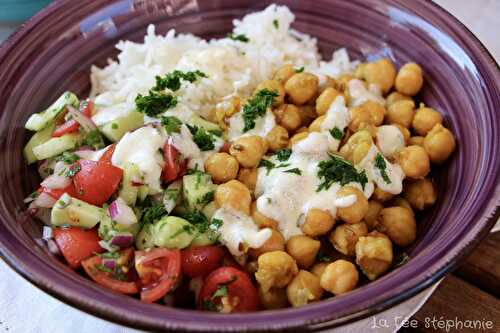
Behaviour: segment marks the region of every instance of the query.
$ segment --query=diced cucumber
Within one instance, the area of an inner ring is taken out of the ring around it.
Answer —
[[[139,233],[140,227],[139,223],[135,223],[129,226],[126,226],[119,224],[111,219],[108,215],[101,222],[99,226],[98,233],[101,239],[107,241],[111,239],[115,234],[122,232],[129,232],[135,237]]]
[[[144,118],[143,114],[136,111],[131,111],[130,113],[124,116],[118,118],[110,122],[100,126],[100,130],[110,141],[115,142],[119,141],[127,132],[134,130],[140,127],[144,124]]]
[[[135,244],[138,249],[141,250],[148,249],[154,247],[153,229],[153,225],[149,223],[144,225],[138,234],[136,238]]]
[[[144,201],[147,196],[149,193],[149,188],[147,185],[143,185],[138,188],[137,198],[140,202]]]
[[[71,197],[66,193],[61,196],[52,209],[51,214],[51,224],[54,226],[61,226],[68,225],[86,228],[92,228],[100,222],[109,219],[104,209],[87,203],[78,199]]]
[[[186,220],[178,217],[170,216],[166,216],[155,223],[153,227],[153,240],[155,245],[159,247],[181,249],[189,246],[191,242],[196,235],[197,232],[195,227]]]
[[[180,198],[181,198],[182,188],[182,182],[181,180],[177,180],[168,185],[167,189],[164,191],[163,196],[163,204],[168,214],[170,214],[178,203]]]
[[[199,171],[197,171],[192,174],[183,176],[183,195],[187,202],[188,208],[191,210],[200,210],[207,204],[213,200],[213,195],[215,191],[216,187],[213,183],[209,175]]]
[[[202,233],[198,233],[198,234],[192,241],[190,245],[193,246],[202,246],[211,245],[217,242],[218,234],[215,232],[211,230],[207,230],[206,232]]]
[[[65,151],[73,149],[77,146],[80,139],[80,134],[66,134],[60,137],[54,137],[50,139],[44,143],[33,148],[33,153],[35,157],[39,160],[50,158],[59,155]]]
[[[28,142],[24,148],[23,152],[26,162],[29,164],[36,162],[39,159],[35,156],[32,149],[46,142],[51,138],[55,125],[51,124],[40,131],[35,133]]]
[[[189,124],[201,127],[207,131],[215,133],[221,133],[222,135],[222,131],[220,127],[216,124],[206,120],[196,115],[194,115],[190,120]]]
[[[133,181],[139,179],[141,175],[141,171],[137,165],[132,163],[128,163],[122,166],[124,171],[123,175],[123,179],[120,191],[119,192],[119,196],[130,206],[134,206],[136,202],[139,190],[139,186],[134,186]]]
[[[53,104],[44,111],[40,113],[36,113],[31,116],[26,123],[25,126],[26,129],[34,131],[38,131],[44,128],[54,121],[55,118],[63,111],[66,106],[70,105],[76,108],[80,107],[79,106],[79,100],[77,96],[71,92],[67,91],[60,96]]]

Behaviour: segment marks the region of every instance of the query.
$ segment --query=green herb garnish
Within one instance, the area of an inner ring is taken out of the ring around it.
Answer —
[[[258,166],[259,168],[262,167],[266,168],[267,172],[266,175],[269,175],[270,171],[275,167],[275,164],[269,160],[261,159]]]
[[[163,204],[161,203],[154,203],[149,200],[150,206],[148,207],[143,208],[142,214],[141,215],[140,222],[141,226],[143,226],[147,224],[151,224],[166,214],[167,214],[166,210]]]
[[[175,200],[176,202],[180,193],[180,190],[178,189],[170,188],[172,189],[167,188],[164,192],[164,194],[167,198],[167,199],[175,202]]]
[[[201,199],[200,197],[197,201],[197,204],[203,205],[203,206],[209,203],[214,200],[214,197],[215,191],[212,191],[205,193]]]
[[[249,42],[249,38],[244,34],[239,34],[237,35],[233,33],[230,33],[226,36],[230,39],[236,41],[244,42],[245,43]]]
[[[193,140],[200,149],[202,151],[204,151],[213,150],[215,147],[214,143],[215,139],[212,135],[203,128],[198,126],[192,125],[187,124],[188,127],[193,137]]]
[[[166,94],[162,92],[154,91],[156,90],[150,89],[149,94],[144,96],[139,93],[135,99],[135,103],[138,111],[144,113],[149,116],[153,117],[166,111],[167,110],[176,106],[178,101],[176,96],[170,94]]]
[[[111,128],[112,126],[112,129],[116,130],[117,128],[118,130],[119,126],[117,123],[112,123]]]
[[[95,268],[103,272],[109,273],[113,273],[113,270],[101,264],[97,264],[96,263]]]
[[[161,123],[164,127],[167,133],[170,134],[175,133],[179,133],[182,123],[177,117],[173,116],[162,116],[161,119]]]
[[[170,239],[172,239],[183,233],[187,233],[190,235],[192,235],[194,231],[194,227],[191,225],[184,225],[183,227],[176,232],[170,236]]]
[[[291,155],[292,151],[292,150],[288,148],[283,148],[285,149],[282,149],[277,152],[276,153],[277,159],[280,161],[287,161]]]
[[[316,260],[320,262],[330,262],[332,260],[331,256],[330,256],[326,254],[320,250],[317,254],[316,256]]]
[[[338,140],[341,140],[344,134],[343,133],[339,128],[335,127],[329,131],[332,137]]]
[[[364,171],[358,172],[356,168],[349,162],[335,155],[331,155],[328,160],[321,161],[318,165],[318,171],[317,176],[322,182],[317,189],[318,192],[329,189],[332,184],[338,182],[342,186],[352,182],[357,182],[361,184],[364,190],[364,187],[368,181],[367,177]]]
[[[383,156],[379,153],[377,153],[377,154],[375,157],[375,167],[378,168],[383,179],[387,184],[391,184],[391,180],[388,175],[386,171],[387,165],[385,160]]]
[[[223,220],[215,218],[213,218],[211,222],[210,227],[212,229],[218,230],[223,224]]]
[[[304,71],[305,67],[299,67],[301,68],[297,68],[295,69],[295,73],[300,73]]]
[[[298,175],[302,175],[302,173],[300,169],[298,168],[292,168],[294,169],[290,169],[283,172],[289,173],[293,173]]]
[[[75,165],[70,166],[66,171],[64,175],[69,178],[73,177],[81,170],[81,166],[77,164],[73,164]]]
[[[87,132],[83,140],[83,145],[92,147],[96,150],[103,148],[105,146],[103,137],[99,131],[99,130],[95,129],[94,130]]]
[[[277,29],[279,28],[279,23],[277,19],[274,19],[273,22],[274,27]]]
[[[257,117],[261,117],[265,115],[267,108],[271,107],[275,97],[280,95],[275,91],[271,91],[267,89],[261,90],[243,106],[242,115],[244,122],[244,127],[243,132],[246,132],[254,128],[255,128],[255,122]]]
[[[181,80],[187,81],[191,83],[195,81],[199,78],[206,78],[207,76],[206,74],[198,70],[194,71],[190,71],[184,72],[177,70],[172,71],[174,72],[169,73],[162,77],[158,76],[155,77],[156,81],[156,85],[152,89],[156,91],[164,90],[167,88],[172,91],[177,91],[181,86]]]
[[[72,164],[79,160],[80,158],[79,156],[72,152],[66,151],[64,152],[55,159],[58,161],[62,161],[66,164]]]

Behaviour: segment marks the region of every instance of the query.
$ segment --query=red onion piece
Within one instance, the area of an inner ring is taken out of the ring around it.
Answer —
[[[60,250],[57,244],[53,239],[49,239],[47,242],[47,247],[50,253],[57,256],[60,256],[61,254]]]
[[[137,218],[134,212],[125,202],[122,198],[118,198],[112,202],[108,208],[109,216],[119,224],[126,226],[129,226],[133,224],[137,223]]]
[[[122,232],[124,233],[118,233],[114,235],[111,239],[109,243],[113,246],[117,246],[120,248],[125,248],[133,244],[134,238],[132,234],[127,232]]]
[[[51,208],[55,204],[57,200],[51,196],[44,192],[43,192],[38,195],[38,197],[30,204],[29,208]]]
[[[114,270],[116,266],[116,260],[111,258],[103,258],[102,261],[103,266],[104,266],[112,270]]]
[[[97,129],[97,127],[90,118],[85,115],[84,114],[73,107],[68,105],[66,108],[68,111],[68,113],[72,115],[74,120],[78,122],[83,129],[88,132],[92,131]]]

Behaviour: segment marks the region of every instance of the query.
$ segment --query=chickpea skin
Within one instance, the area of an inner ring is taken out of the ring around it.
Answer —
[[[266,291],[259,287],[259,297],[261,306],[266,309],[276,309],[283,308],[287,307],[288,303],[286,289],[284,288],[272,288]]]
[[[310,271],[319,278],[321,278],[321,276],[329,263],[330,262],[320,262],[318,263],[317,263],[312,267]]]
[[[326,234],[331,230],[335,223],[335,221],[331,214],[327,211],[318,209],[317,208],[313,208],[308,211],[304,222],[301,226],[301,229],[306,236],[314,237]]]
[[[391,240],[385,235],[377,231],[373,231],[366,236],[363,236],[359,238],[355,248],[356,256],[356,262],[362,271],[370,280],[374,280],[389,269],[393,260],[393,254]]]
[[[315,75],[305,72],[300,73],[296,73],[286,81],[285,86],[285,91],[289,98],[292,103],[298,105],[302,105],[306,103],[310,100],[316,95],[318,88],[319,80]]]
[[[393,103],[388,107],[386,117],[386,122],[390,124],[398,124],[408,129],[411,125],[415,114],[415,103],[411,100],[402,100]]]
[[[245,136],[239,138],[234,142],[231,145],[229,150],[230,154],[236,158],[241,166],[248,168],[256,167],[259,163],[263,155],[265,154],[267,145],[261,137],[257,136]]]
[[[370,84],[377,84],[381,90],[384,95],[392,89],[396,76],[396,69],[392,61],[387,58],[383,58],[374,62],[369,63],[365,65],[363,71],[365,80]]]
[[[354,264],[348,261],[340,259],[328,265],[321,276],[320,283],[321,287],[326,290],[336,295],[343,294],[355,289],[359,279],[359,275],[357,270]]]
[[[350,186],[343,186],[337,193],[337,198],[342,198],[347,197],[353,195],[356,197],[356,201],[352,204],[346,207],[338,207],[337,212],[338,217],[347,223],[351,223],[351,224],[360,222],[364,217],[368,210],[368,201],[360,190],[354,187]]]
[[[417,228],[414,216],[408,209],[401,207],[388,207],[390,208],[385,208],[380,212],[379,219],[377,226],[377,230],[387,235],[391,240],[395,244],[402,247],[410,245],[415,241]]]
[[[425,138],[421,136],[411,136],[408,141],[408,145],[415,145],[423,147],[424,145],[424,140]]]
[[[237,159],[230,155],[226,153],[222,152],[223,153],[216,153],[208,157],[205,163],[205,169],[207,173],[211,175],[215,183],[224,183],[235,178],[238,174],[239,166]]]
[[[383,205],[379,202],[375,200],[369,200],[368,205],[368,210],[364,218],[364,221],[369,231],[373,230],[375,228],[380,211],[383,209]]]
[[[424,142],[424,146],[425,150],[429,156],[431,162],[436,164],[440,164],[447,160],[454,150],[456,146],[455,139],[451,131],[450,131],[441,124],[436,124],[432,129],[425,137]]]
[[[423,178],[429,173],[430,169],[430,161],[425,149],[420,146],[415,145],[405,147],[399,154],[398,158],[399,164],[407,177],[415,179]]]
[[[250,248],[248,252],[252,258],[257,258],[264,253],[268,252],[277,251],[284,251],[285,247],[285,241],[283,237],[280,232],[276,231],[275,229],[271,229],[272,233],[271,235],[261,247],[257,248]]]
[[[436,202],[437,198],[437,193],[434,184],[427,178],[426,178],[406,183],[404,187],[404,198],[410,203],[411,207],[417,210],[423,210],[428,208]]]
[[[320,284],[320,279],[315,275],[309,272],[301,269],[286,288],[287,297],[288,301],[295,307],[305,305],[311,302],[320,300],[323,294],[323,290]]]
[[[277,125],[276,124],[266,136],[266,140],[267,140],[269,145],[269,149],[271,152],[275,152],[279,150],[287,147],[289,143],[289,136],[288,132],[284,127]]]
[[[321,245],[320,241],[311,238],[303,235],[297,235],[291,237],[286,244],[286,251],[294,258],[297,263],[298,267],[303,268],[307,268],[311,266],[314,262],[317,254]]]
[[[248,215],[250,214],[251,196],[249,189],[242,183],[237,180],[230,180],[229,182],[219,185],[215,191],[214,200],[217,207],[218,208],[225,206],[229,206],[244,213]]]
[[[389,206],[394,206],[401,207],[407,209],[411,212],[412,215],[414,215],[413,209],[412,209],[411,205],[408,200],[404,199],[403,197],[397,196],[393,198],[389,204],[391,205]]]
[[[283,85],[285,85],[286,81],[295,74],[295,68],[290,64],[286,64],[281,67],[275,74],[273,78],[273,80],[277,81]]]
[[[255,274],[256,279],[262,288],[263,292],[267,292],[271,287],[281,288],[285,287],[292,279],[294,275],[298,273],[298,268],[294,259],[287,253],[283,251],[274,251],[265,253],[258,258],[258,270]]]
[[[275,220],[267,217],[258,211],[257,208],[256,201],[253,201],[251,205],[251,213],[252,218],[257,225],[261,228],[269,227],[270,228],[276,229],[278,226],[278,221]]]
[[[352,224],[344,224],[336,227],[330,235],[329,239],[332,244],[336,250],[345,255],[351,256],[355,256],[355,245],[360,237],[366,235],[368,231],[366,224],[362,222],[358,223]]]
[[[415,63],[407,63],[401,67],[396,77],[395,82],[395,87],[397,91],[401,93],[409,96],[413,96],[417,94],[420,90],[423,84],[423,76],[421,67]]]
[[[265,89],[271,91],[275,92],[279,95],[275,97],[274,98],[272,106],[277,107],[284,103],[285,94],[285,90],[282,84],[279,82],[275,80],[264,80],[266,81],[262,81],[256,88],[255,90],[256,94],[257,92]]]
[[[325,115],[328,110],[330,106],[338,96],[343,96],[340,92],[335,89],[331,87],[327,87],[319,96],[316,100],[316,111],[318,115]]]
[[[378,126],[382,124],[386,111],[383,105],[377,102],[369,100],[358,106],[350,109],[351,120],[348,127],[351,131],[356,132],[360,129],[365,127],[368,125]]]
[[[412,126],[417,134],[421,136],[425,136],[436,124],[442,124],[442,117],[440,113],[433,109],[425,106],[422,103],[420,107],[416,112],[412,122]]]
[[[300,113],[300,109],[296,106],[292,104],[283,104],[278,108],[273,111],[276,117],[277,122],[288,131],[293,132],[301,126],[302,121]]]
[[[254,192],[256,184],[257,178],[257,168],[240,168],[238,175],[238,180],[248,187],[251,192]]]
[[[403,100],[407,100],[411,101],[412,100],[411,97],[404,95],[398,92],[394,91],[387,96],[386,101],[386,106],[388,107],[395,102]]]

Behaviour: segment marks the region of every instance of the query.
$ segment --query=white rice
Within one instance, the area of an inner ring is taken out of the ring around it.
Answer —
[[[249,95],[259,82],[272,77],[273,73],[283,65],[289,63],[320,75],[328,75],[335,77],[347,72],[352,72],[356,64],[350,61],[346,51],[342,49],[335,52],[329,62],[322,61],[316,45],[316,39],[289,28],[295,17],[287,7],[272,4],[263,11],[247,15],[241,20],[234,20],[234,34],[244,34],[251,40],[247,43],[239,42],[226,38],[206,41],[190,34],[176,34],[175,30],[169,30],[165,36],[156,35],[154,25],[149,25],[143,43],[136,43],[129,41],[120,41],[116,46],[120,51],[117,60],[108,60],[108,64],[105,68],[91,67],[91,97],[96,103],[98,110],[109,112],[114,109],[129,110],[135,107],[134,100],[138,93],[146,94],[151,87],[155,85],[155,76],[165,74],[175,69],[184,70],[199,70],[207,74],[207,78],[200,79],[193,83],[184,83],[176,93],[179,97],[179,103],[176,108],[168,111],[183,119],[190,117],[193,112],[204,117],[225,97],[236,94],[244,98]],[[278,21],[278,29],[274,24]]]

